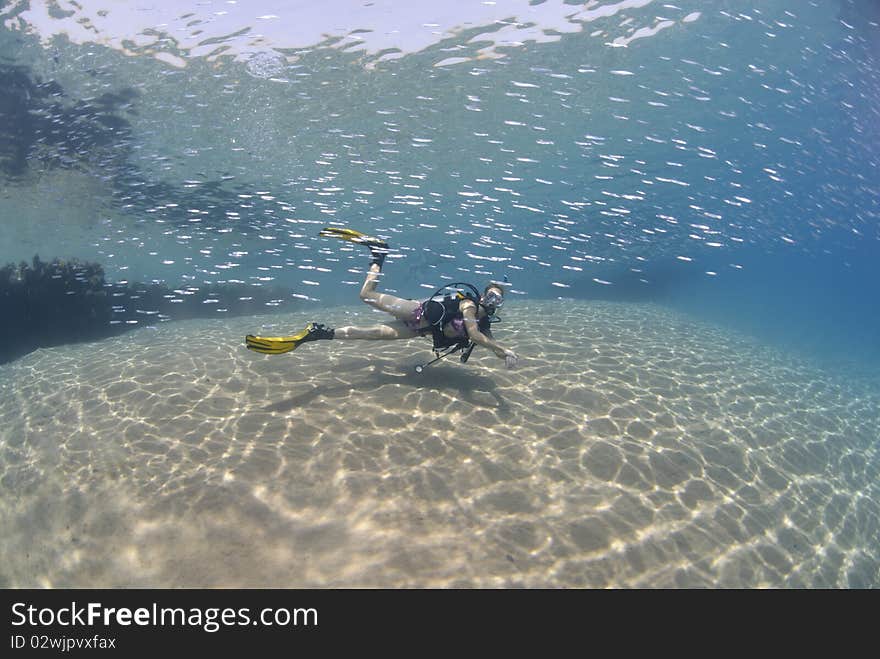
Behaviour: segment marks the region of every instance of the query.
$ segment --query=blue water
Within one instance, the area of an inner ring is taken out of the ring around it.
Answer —
[[[205,6],[197,20],[158,2],[153,20],[175,19],[168,37],[123,53],[102,44],[150,24],[149,12],[138,14],[138,24],[103,22],[87,2],[81,12],[95,24],[99,45],[70,28],[80,12],[46,18],[26,2],[6,3],[1,61],[32,84],[7,80],[3,261],[74,256],[102,263],[110,280],[162,281],[173,287],[219,282],[278,283],[292,287],[297,298],[332,303],[351,299],[355,277],[340,269],[339,254],[315,237],[328,220],[383,235],[400,249],[387,272],[389,287],[411,295],[453,279],[508,275],[526,296],[660,300],[825,360],[878,364],[878,194],[878,12],[876,2],[695,3],[606,2],[599,5],[506,3],[519,22],[503,19],[505,2],[495,9],[496,23],[436,35],[473,11],[464,2],[439,13],[419,4],[383,14],[362,33],[366,45],[308,42],[320,19],[308,13],[303,36],[281,44],[283,28],[243,41],[230,26],[210,27],[222,17]],[[253,28],[293,20],[269,1],[230,17]],[[380,25],[425,37],[420,43],[371,43]],[[18,192],[31,189],[41,204],[23,202]],[[227,34],[199,41],[201,29]],[[33,117],[47,119],[49,128],[33,127]],[[580,22],[559,18],[580,9]]]

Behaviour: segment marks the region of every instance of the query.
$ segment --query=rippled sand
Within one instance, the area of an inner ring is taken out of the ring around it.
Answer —
[[[417,375],[411,367],[430,356],[427,340],[389,343],[327,342],[304,346],[293,354],[266,358],[246,351],[241,340],[247,331],[297,329],[313,318],[300,315],[166,324],[102,342],[40,351],[0,369],[0,585],[8,587],[226,586],[269,587],[675,587],[880,587],[880,401],[876,391],[845,383],[757,345],[652,306],[569,302],[511,304],[518,316],[544,317],[533,329],[511,319],[496,327],[497,338],[515,347],[523,360],[514,372],[480,348],[465,367],[452,358]],[[347,324],[356,310],[334,309],[319,321]],[[380,317],[357,309],[360,323]]]

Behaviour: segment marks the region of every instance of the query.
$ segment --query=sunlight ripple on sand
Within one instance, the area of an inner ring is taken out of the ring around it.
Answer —
[[[839,380],[769,349],[654,306],[587,302],[514,302],[495,334],[521,354],[521,367],[509,372],[490,352],[478,349],[465,367],[452,358],[417,375],[411,367],[430,356],[426,340],[390,344],[336,342],[306,345],[291,355],[265,357],[246,352],[241,341],[246,332],[284,333],[314,319],[301,315],[172,323],[96,343],[41,350],[0,369],[0,586],[307,587],[692,587],[880,587],[880,461],[877,453],[880,404],[876,390]],[[332,309],[321,322],[350,323],[354,309]],[[513,315],[545,319],[531,329]]]

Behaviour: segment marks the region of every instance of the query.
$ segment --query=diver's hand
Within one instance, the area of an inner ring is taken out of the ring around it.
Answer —
[[[516,364],[518,360],[516,353],[512,350],[499,347],[493,350],[497,357],[504,359],[508,368],[513,368]]]

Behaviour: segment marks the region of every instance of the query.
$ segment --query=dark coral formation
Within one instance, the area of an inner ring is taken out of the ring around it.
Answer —
[[[271,310],[291,310],[293,302],[288,290],[275,287],[222,284],[173,288],[161,283],[146,284],[123,282],[106,282],[102,265],[73,259],[45,262],[35,256],[30,263],[10,264],[0,269],[0,363],[9,361],[39,348],[83,341],[98,340],[138,327],[174,319],[265,313]]]

